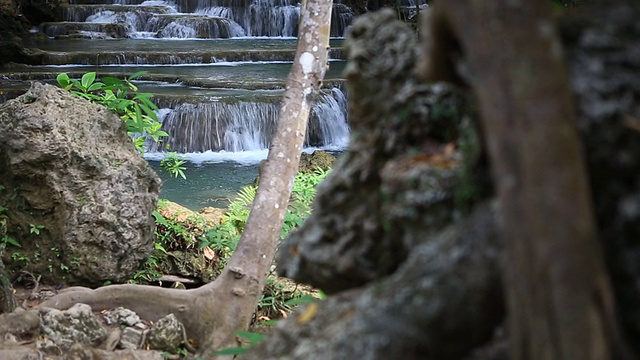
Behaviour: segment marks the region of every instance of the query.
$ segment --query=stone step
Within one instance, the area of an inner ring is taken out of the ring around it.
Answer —
[[[59,38],[82,38],[91,39],[106,38],[110,39],[117,38],[126,38],[128,35],[127,27],[123,24],[115,23],[98,23],[76,22],[48,22],[40,24],[39,30],[48,37]]]
[[[165,14],[175,12],[170,6],[154,5],[150,6],[142,5],[80,5],[62,4],[60,7],[62,14],[63,21],[78,22],[85,22],[91,15],[95,15],[99,13],[110,12],[117,14],[122,14],[123,18],[127,16],[134,16],[135,20],[143,24],[151,17],[155,14]]]

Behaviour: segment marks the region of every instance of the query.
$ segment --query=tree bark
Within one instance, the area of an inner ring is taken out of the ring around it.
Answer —
[[[301,6],[300,27],[295,58],[287,82],[280,112],[279,119],[266,162],[262,167],[257,193],[251,211],[241,238],[235,251],[222,273],[211,285],[219,290],[212,295],[223,302],[214,308],[208,308],[218,313],[217,321],[222,327],[212,322],[213,332],[202,346],[201,353],[205,359],[211,357],[205,350],[221,349],[235,342],[234,331],[246,329],[260,297],[273,261],[293,183],[297,171],[312,103],[321,88],[328,63],[328,55],[332,1],[312,0],[305,0]],[[200,301],[211,301],[203,296]]]
[[[473,148],[472,141],[461,134],[472,132],[462,114],[443,116],[447,109],[460,109],[462,102],[448,86],[421,86],[414,76],[416,34],[410,27],[397,20],[392,10],[364,15],[355,21],[347,38],[346,52],[349,62],[346,71],[352,132],[349,146],[318,190],[313,204],[314,212],[301,227],[283,243],[278,254],[278,271],[296,280],[313,284],[330,293],[342,291],[324,302],[312,305],[285,320],[249,359],[457,359],[489,339],[504,314],[498,267],[499,254],[492,212],[486,204],[469,215],[462,209],[475,203],[461,203],[456,196],[464,183],[464,169],[475,161],[462,161],[462,157],[474,159],[472,151],[441,152],[450,144],[457,143],[460,149]]]
[[[543,2],[517,2],[506,0],[472,3],[456,0],[435,2],[430,32],[435,35],[426,56],[433,56],[424,73],[427,81],[451,79],[452,61],[441,57],[451,54],[450,39],[463,51],[469,72],[465,77],[475,91],[480,107],[482,122],[501,209],[502,225],[506,248],[505,278],[513,359],[611,359],[621,349],[610,282],[604,264],[597,236],[581,145],[578,137],[562,50],[551,16],[550,4]]]
[[[236,249],[222,273],[215,281],[200,288],[187,291],[135,285],[116,285],[93,290],[73,288],[45,302],[42,306],[65,309],[79,302],[90,304],[95,311],[118,306],[124,306],[151,320],[155,320],[169,313],[174,313],[184,324],[188,335],[197,341],[199,348],[199,356],[204,359],[215,359],[214,351],[238,345],[234,331],[247,328],[266,281],[273,259],[304,141],[307,121],[312,103],[321,86],[327,67],[332,1],[306,0],[302,6],[298,44],[294,61],[286,86],[278,124],[266,162],[263,166],[258,189],[247,224]]]

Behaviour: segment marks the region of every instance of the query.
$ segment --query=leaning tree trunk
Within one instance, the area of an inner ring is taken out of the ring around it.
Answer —
[[[597,237],[589,189],[562,50],[551,15],[550,4],[543,1],[521,2],[501,0],[469,3],[461,0],[435,2],[431,22],[431,46],[426,53],[430,61],[426,75],[427,80],[452,79],[451,49],[457,47],[465,57],[468,67],[468,78],[480,105],[483,127],[500,204],[506,250],[505,277],[513,359],[610,359],[620,355],[620,341],[610,283]]]
[[[198,301],[208,302],[208,310],[218,312],[217,322],[224,325],[215,327],[202,346],[201,351],[205,358],[209,358],[209,351],[236,343],[234,331],[246,329],[261,295],[275,254],[299,161],[306,133],[307,123],[314,97],[321,88],[328,62],[328,55],[332,1],[306,0],[302,4],[296,54],[287,82],[281,107],[279,120],[266,163],[262,166],[257,193],[248,219],[240,241],[222,274],[210,286],[218,289],[211,296],[215,296],[217,304],[213,307],[210,296],[203,296]]]
[[[294,178],[297,171],[311,105],[321,86],[327,67],[332,1],[308,0],[301,7],[300,28],[296,54],[286,86],[278,124],[266,162],[262,168],[258,190],[247,224],[236,249],[223,272],[215,281],[198,289],[186,291],[136,285],[116,285],[93,290],[73,288],[45,302],[41,306],[67,308],[78,302],[89,304],[95,310],[122,306],[137,312],[141,317],[155,320],[173,312],[183,323],[188,336],[197,342],[200,356],[205,359],[214,358],[215,350],[238,346],[234,331],[247,328],[266,281],[278,241]]]

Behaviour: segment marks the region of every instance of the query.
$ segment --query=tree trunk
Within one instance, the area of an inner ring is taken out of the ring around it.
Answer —
[[[463,209],[477,203],[460,201],[459,192],[465,185],[465,172],[474,166],[472,131],[460,113],[444,116],[452,109],[461,109],[461,102],[447,86],[425,86],[417,82],[412,70],[416,60],[416,31],[397,20],[392,10],[364,15],[354,22],[347,38],[348,65],[346,71],[352,132],[349,147],[319,188],[313,203],[314,213],[281,246],[278,256],[278,271],[298,281],[310,283],[327,292],[342,292],[289,316],[249,358],[256,359],[457,359],[488,340],[504,315],[498,263],[499,253],[492,212],[486,203],[470,215]],[[461,150],[448,154],[444,150],[455,142]],[[461,161],[462,153],[470,161]]]
[[[135,285],[115,285],[92,290],[80,288],[72,288],[45,302],[42,306],[65,309],[79,302],[91,305],[94,311],[122,306],[137,312],[141,317],[155,320],[173,312],[184,324],[188,335],[196,340],[199,347],[199,355],[205,359],[215,358],[214,350],[238,346],[234,331],[247,328],[266,281],[273,259],[305,137],[307,121],[314,97],[320,89],[327,67],[332,1],[306,0],[301,8],[300,26],[297,51],[286,86],[278,124],[266,162],[262,168],[259,186],[246,227],[235,251],[221,275],[213,282],[198,289],[187,291]]]
[[[216,297],[216,307],[209,305],[209,309],[218,313],[215,323],[207,324],[213,327],[213,332],[202,346],[201,353],[206,359],[211,357],[205,350],[219,349],[235,343],[234,330],[243,330],[247,328],[260,297],[273,261],[294,179],[297,172],[312,102],[320,89],[327,68],[332,1],[314,0],[305,0],[301,8],[300,25],[296,55],[287,82],[281,106],[279,119],[266,162],[262,167],[257,193],[243,233],[234,253],[222,273],[211,286],[219,290],[210,295]],[[212,303],[210,298],[203,296],[199,301]]]
[[[437,1],[432,10],[431,32],[435,38],[427,54],[434,56],[426,71],[426,80],[451,79],[452,64],[442,60],[451,50],[451,39],[462,50],[469,70],[466,78],[474,90],[480,106],[483,127],[499,199],[506,249],[505,278],[513,359],[613,359],[620,344],[610,283],[597,236],[582,151],[577,132],[562,50],[551,15],[550,3],[542,2],[516,2],[505,0],[469,3],[465,1]]]

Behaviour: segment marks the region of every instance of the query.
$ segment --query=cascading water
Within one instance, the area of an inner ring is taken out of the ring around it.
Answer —
[[[163,122],[163,129],[171,135],[166,142],[149,144],[149,151],[154,152],[164,148],[181,153],[187,153],[211,151],[224,151],[229,152],[252,151],[266,149],[270,144],[270,139],[275,129],[279,113],[279,103],[275,102],[210,102],[195,104],[181,104],[172,109],[164,109],[163,115],[159,120]],[[306,142],[307,146],[341,149],[347,145],[349,132],[346,108],[346,97],[338,87],[321,93],[312,109]]]
[[[192,38],[210,38],[247,36],[256,37],[296,37],[300,12],[300,6],[298,0],[262,0],[240,1],[234,0],[160,1],[117,0],[111,5],[95,5],[82,7],[74,6],[63,7],[63,19],[68,22],[111,23],[125,24],[129,37]],[[335,3],[332,12],[331,37],[343,37],[354,15],[351,9],[343,4]],[[204,29],[213,25],[219,29],[208,33]],[[56,35],[49,32],[50,36]]]
[[[339,149],[345,148],[348,144],[349,134],[349,128],[347,118],[348,114],[347,110],[347,100],[345,95],[340,88],[335,87],[331,89],[329,93],[322,94],[315,103],[312,111],[307,139],[308,145],[334,148]],[[320,130],[317,143],[313,143],[313,130],[316,123]]]
[[[27,78],[53,81],[57,73],[64,72],[77,79],[90,70],[97,72],[99,78],[106,76],[125,77],[142,70],[149,73],[134,82],[142,92],[152,93],[155,101],[161,109],[158,116],[169,136],[161,144],[150,144],[145,156],[151,160],[163,158],[167,151],[176,151],[196,164],[224,161],[254,165],[253,169],[230,183],[237,188],[253,180],[258,162],[266,156],[278,117],[283,90],[295,51],[300,11],[298,0],[172,0],[163,1],[125,0],[69,0],[69,4],[61,5],[64,22],[42,24],[40,30],[52,39],[35,41],[34,47],[40,51],[43,65],[27,67],[16,65],[0,77],[0,82],[19,73],[29,74]],[[307,150],[314,148],[341,150],[347,145],[349,131],[346,100],[342,85],[341,39],[354,16],[352,10],[337,0],[332,11],[330,68],[325,79],[325,86],[312,108],[305,145]],[[216,170],[207,171],[207,175],[188,175],[192,185],[176,184],[178,195],[169,197],[193,208],[224,203],[208,204],[206,199],[217,198],[216,190],[201,191],[215,184],[209,184]],[[185,202],[186,192],[194,194],[194,203]],[[210,164],[192,170],[199,174]],[[233,173],[227,162],[224,171]],[[224,190],[224,196],[236,192]],[[164,192],[173,182],[167,181]],[[16,84],[17,89],[29,85]]]

